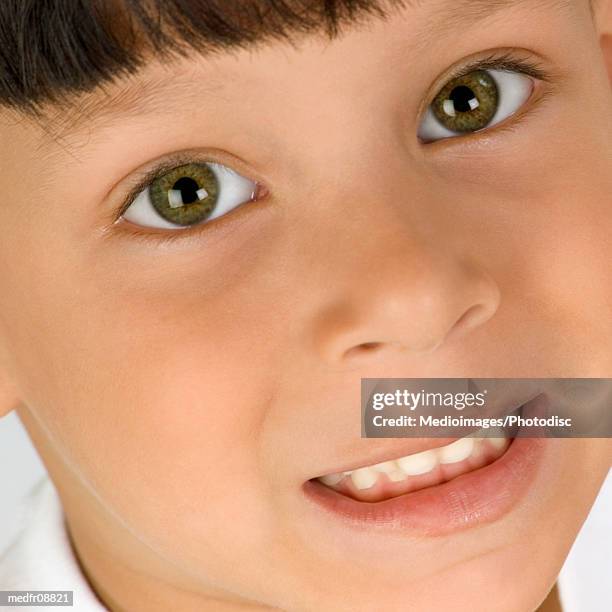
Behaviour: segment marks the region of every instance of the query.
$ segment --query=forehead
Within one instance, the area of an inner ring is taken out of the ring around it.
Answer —
[[[277,48],[280,53],[286,53],[288,48],[301,49],[310,41],[320,41],[330,35],[319,32],[299,32],[289,41],[269,41],[266,30],[255,33],[246,30],[235,33],[235,46],[219,38],[208,40],[209,32],[200,31],[202,45],[194,39],[179,40],[180,44],[185,46],[175,55],[160,56],[153,52],[146,54],[137,68],[115,75],[110,83],[104,83],[83,94],[76,94],[58,104],[45,105],[43,113],[54,134],[76,131],[84,126],[91,127],[93,121],[108,119],[113,113],[140,115],[143,110],[161,110],[192,101],[193,94],[218,94],[232,79],[228,67],[241,64],[248,68],[254,57],[254,53],[269,48]],[[478,35],[480,29],[511,12],[540,13],[547,11],[566,12],[576,4],[576,0],[395,0],[384,3],[364,2],[353,12],[339,12],[336,16],[335,31],[344,24],[345,31],[330,36],[345,36],[352,31],[372,28],[377,20],[380,28],[390,21],[399,22],[406,35],[403,44],[424,52],[426,48],[441,44],[445,37],[464,33],[471,36]],[[357,17],[364,18],[366,7],[371,11],[373,6],[382,10],[361,23]],[[214,70],[220,61],[238,57],[238,62],[225,61],[223,74]],[[200,68],[206,71],[204,80],[198,72]],[[323,64],[327,56],[321,54],[318,59]],[[385,43],[392,44],[394,39],[390,38]]]

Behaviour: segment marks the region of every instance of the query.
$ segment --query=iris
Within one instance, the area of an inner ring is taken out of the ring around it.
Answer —
[[[163,218],[172,223],[186,226],[194,224],[204,220],[212,214],[217,204],[219,193],[219,183],[214,173],[207,165],[194,163],[176,167],[155,179],[149,188],[151,202],[155,209]]]
[[[437,95],[432,104],[432,110],[437,120],[446,128],[455,132],[473,132],[485,128],[494,117],[499,106],[499,94],[497,85],[493,77],[483,70],[477,70],[450,80]]]

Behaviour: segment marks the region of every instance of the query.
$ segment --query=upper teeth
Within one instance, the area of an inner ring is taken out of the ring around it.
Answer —
[[[471,456],[475,448],[476,441],[483,439],[475,436],[468,436],[457,440],[445,446],[401,457],[397,459],[355,469],[323,476],[317,479],[327,485],[337,485],[345,476],[349,476],[357,489],[369,489],[377,482],[379,474],[384,473],[391,480],[396,482],[403,480],[408,476],[416,476],[430,472],[440,464],[449,464],[461,462]],[[497,437],[486,437],[496,449],[501,450],[507,445],[508,440],[503,430],[499,429],[494,432]]]

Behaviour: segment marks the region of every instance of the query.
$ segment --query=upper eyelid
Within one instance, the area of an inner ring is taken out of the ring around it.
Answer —
[[[554,88],[548,87],[532,95],[529,101],[520,109],[510,117],[503,121],[490,127],[487,127],[475,132],[465,134],[455,137],[450,137],[436,140],[425,144],[425,149],[430,149],[435,152],[441,148],[446,149],[450,147],[457,146],[461,147],[467,142],[493,135],[506,132],[510,132],[529,118],[533,113],[538,112],[554,94]]]
[[[198,152],[183,151],[168,155],[156,162],[149,162],[148,166],[153,164],[149,170],[141,172],[136,171],[136,175],[131,181],[131,186],[122,198],[123,202],[118,210],[114,210],[111,225],[120,222],[124,214],[142,192],[149,188],[154,181],[161,176],[183,165],[196,164],[214,164],[225,167],[234,172],[260,186],[265,185],[263,181],[253,176],[251,172],[241,169],[236,169],[235,165],[241,166],[247,164],[238,159],[233,165],[231,160],[221,160],[220,155]]]
[[[548,75],[546,71],[532,60],[528,58],[520,58],[516,57],[511,53],[507,53],[501,56],[493,55],[480,59],[472,61],[458,69],[456,74],[452,74],[450,78],[458,78],[476,70],[485,70],[490,69],[519,71],[535,78],[546,79]]]
[[[452,80],[466,75],[476,70],[512,70],[543,81],[548,81],[552,80],[552,75],[548,69],[543,67],[542,61],[526,50],[520,49],[501,49],[481,52],[478,56],[462,60],[449,69],[445,69],[434,81],[427,94],[422,101],[417,116],[422,117],[429,106],[445,84]]]

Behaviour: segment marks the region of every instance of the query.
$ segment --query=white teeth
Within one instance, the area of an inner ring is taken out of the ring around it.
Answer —
[[[361,490],[370,488],[377,482],[378,478],[378,473],[374,470],[370,468],[366,467],[364,468],[360,468],[352,472],[350,477],[353,483],[356,488]]]
[[[398,470],[387,474],[387,475],[390,480],[394,482],[397,482],[405,480],[407,476],[408,475],[403,472],[404,471]]]
[[[488,437],[487,439],[492,446],[497,450],[501,450],[505,448],[509,441],[505,434],[504,430],[501,428],[493,428],[489,431],[494,434],[495,437]]]
[[[460,462],[468,458],[472,453],[474,449],[474,439],[466,437],[458,440],[446,446],[437,449],[440,463],[447,464]]]
[[[395,461],[389,461],[383,462],[372,466],[372,470],[373,469],[381,473],[390,474],[397,471],[397,465]]]
[[[500,450],[501,450],[506,447],[508,443],[508,439],[506,438],[489,438],[489,442],[493,445],[495,449]]]
[[[416,454],[403,457],[397,460],[397,463],[402,471],[407,475],[412,476],[424,474],[429,472],[435,468],[438,462],[438,461],[435,451],[425,451]]]
[[[486,439],[496,450],[503,451],[510,443],[503,429],[490,429],[486,437],[477,436],[481,430],[467,437],[461,438],[446,446],[410,455],[394,460],[382,462],[374,465],[326,475],[317,479],[327,486],[335,486],[345,478],[349,476],[355,488],[362,490],[372,488],[378,481],[380,474],[385,474],[390,481],[397,482],[404,480],[410,476],[417,476],[431,472],[440,464],[451,464],[461,462],[471,456],[477,444]],[[496,437],[490,437],[492,433]]]
[[[339,474],[333,473],[335,474],[330,474],[320,477],[319,479],[322,483],[326,485],[331,486],[338,484],[342,480],[344,476],[343,474]]]

